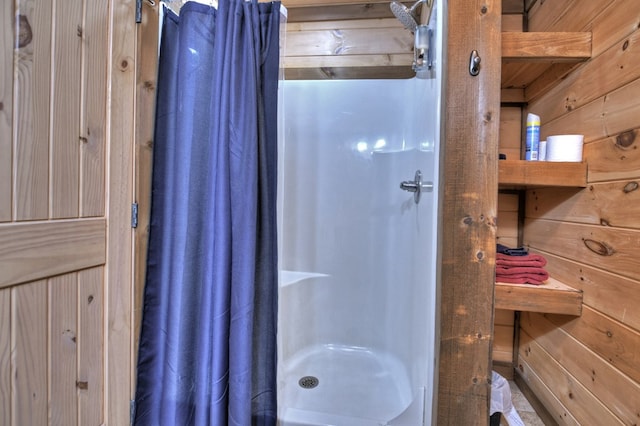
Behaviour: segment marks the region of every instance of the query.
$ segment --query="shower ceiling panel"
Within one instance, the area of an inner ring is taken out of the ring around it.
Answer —
[[[337,0],[282,0],[288,11],[286,44],[284,61],[285,79],[315,79],[410,78],[416,75],[412,69],[414,36],[392,14],[389,0],[376,0],[364,2]]]

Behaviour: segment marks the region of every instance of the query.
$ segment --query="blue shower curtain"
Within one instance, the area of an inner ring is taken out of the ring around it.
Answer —
[[[185,3],[178,16],[167,9],[162,27],[155,134],[150,235],[142,327],[138,356],[135,425],[276,425],[276,355],[277,287],[276,190],[277,89],[279,68],[279,42],[280,2],[266,3],[240,0],[220,0],[218,9],[194,2]]]

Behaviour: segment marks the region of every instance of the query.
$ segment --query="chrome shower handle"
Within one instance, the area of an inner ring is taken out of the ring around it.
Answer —
[[[420,170],[417,170],[414,177],[414,181],[404,181],[400,183],[400,188],[406,191],[414,193],[414,200],[417,205],[420,200],[421,194],[423,191],[427,192],[431,192],[433,189],[433,182],[422,182],[422,175]]]

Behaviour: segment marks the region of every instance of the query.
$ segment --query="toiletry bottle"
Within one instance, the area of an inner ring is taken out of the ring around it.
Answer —
[[[526,145],[525,160],[530,161],[538,161],[539,146],[540,128],[540,116],[530,113],[527,115],[526,130],[526,140],[525,138]]]

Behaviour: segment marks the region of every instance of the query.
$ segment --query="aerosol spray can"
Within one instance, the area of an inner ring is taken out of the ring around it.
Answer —
[[[527,115],[526,130],[526,140],[525,138],[526,145],[525,160],[530,161],[538,161],[539,148],[540,128],[540,116],[530,113]]]

